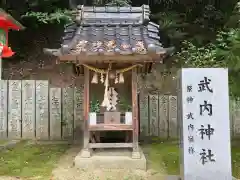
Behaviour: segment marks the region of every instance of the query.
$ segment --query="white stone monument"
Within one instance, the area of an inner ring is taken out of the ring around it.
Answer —
[[[181,165],[181,179],[186,180],[211,180],[215,179],[220,180],[232,180],[231,161],[230,138],[229,102],[228,77],[228,69],[220,68],[185,68],[180,71],[179,86],[179,99],[178,106],[180,123],[182,127],[180,128],[181,134],[181,141],[180,145],[182,150]]]

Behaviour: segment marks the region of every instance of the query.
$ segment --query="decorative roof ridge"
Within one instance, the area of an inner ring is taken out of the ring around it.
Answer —
[[[142,23],[145,24],[145,23],[150,21],[150,17],[149,19],[150,14],[150,10],[149,5],[143,5],[139,7],[126,6],[122,7],[118,6],[104,6],[100,7],[94,6],[89,6],[79,5],[78,7],[77,5],[76,16],[76,20],[77,24],[81,24],[81,21],[85,18],[84,15],[86,13],[119,13],[123,14],[125,13],[136,14],[134,13],[142,14]]]
[[[145,23],[149,23],[150,19],[149,17],[150,15],[150,10],[149,5],[142,5],[142,7],[143,21],[144,25]]]
[[[134,7],[132,6],[100,6],[89,6],[79,5],[77,6],[77,10],[84,10],[84,12],[88,12],[101,13],[143,13],[145,11],[150,11],[149,5],[145,5],[139,6]]]
[[[91,24],[87,23],[89,24],[83,24],[79,26],[79,24],[77,28],[77,29],[81,27],[114,27],[118,26],[123,27],[127,27],[131,26],[134,27],[146,26],[149,24],[137,23],[123,23],[119,24],[118,22],[118,24],[114,23],[110,24],[103,24],[105,23],[97,24],[95,23]],[[67,32],[66,30],[65,32]]]

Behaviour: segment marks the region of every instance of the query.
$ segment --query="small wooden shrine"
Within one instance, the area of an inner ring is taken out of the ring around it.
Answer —
[[[145,5],[139,7],[89,7],[79,6],[77,12],[76,21],[66,26],[61,48],[57,49],[43,49],[46,54],[57,56],[60,62],[73,63],[84,71],[84,120],[85,124],[84,129],[84,151],[89,153],[89,149],[102,148],[132,148],[136,158],[139,151],[138,142],[139,127],[138,106],[137,83],[137,73],[148,73],[154,63],[162,63],[167,54],[167,50],[163,48],[160,42],[159,31],[159,26],[149,21],[149,6]],[[98,133],[105,131],[115,131],[128,132],[125,142],[121,143],[101,143],[100,138],[96,138]],[[90,93],[101,93],[100,105],[103,113],[93,112],[90,108]],[[131,111],[120,112],[117,107],[119,100],[121,103],[121,97],[130,92],[130,96],[126,98],[131,101]],[[125,93],[118,92],[115,86],[123,86],[130,82],[130,85],[124,87]],[[90,86],[93,84],[100,84],[97,86]]]

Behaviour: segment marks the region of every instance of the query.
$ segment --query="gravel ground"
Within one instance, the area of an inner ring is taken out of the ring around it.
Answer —
[[[108,169],[100,170],[95,170],[91,171],[81,170],[74,168],[73,164],[73,160],[75,156],[79,153],[79,147],[76,147],[69,149],[66,153],[60,160],[58,164],[56,169],[53,170],[53,180],[159,180],[163,179],[163,176],[159,173],[152,170],[148,170],[147,172],[143,171],[136,171],[116,170],[106,170]]]
[[[138,170],[134,171],[121,170],[99,169],[89,171],[85,170],[76,169],[73,164],[73,161],[75,157],[79,152],[81,147],[77,146],[79,147],[73,147],[68,150],[60,159],[58,163],[52,173],[52,176],[50,180],[160,180],[164,180],[165,179],[163,175],[164,173],[164,168],[162,168],[162,172],[158,172],[151,170],[146,171],[148,172]],[[34,180],[43,179],[40,177],[36,177],[27,179],[15,177],[12,177],[0,176],[0,180]]]

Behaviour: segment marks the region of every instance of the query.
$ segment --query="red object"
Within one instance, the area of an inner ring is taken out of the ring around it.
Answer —
[[[1,57],[10,57],[15,54],[14,53],[10,47],[8,47],[8,33],[9,29],[18,30],[24,29],[25,28],[10,15],[6,13],[3,9],[0,8],[0,29],[3,29],[6,33],[6,44],[4,44],[4,45],[0,43],[0,46],[4,46],[1,55],[0,53]]]
[[[20,27],[12,22],[13,21],[8,20],[6,17],[2,16],[1,12],[0,15],[0,28],[7,29],[19,30],[22,28]]]
[[[1,55],[0,53],[0,57],[7,58],[12,56],[16,53],[12,51],[11,47],[5,46],[3,46],[3,49]],[[1,44],[0,44],[1,47],[3,45]]]

